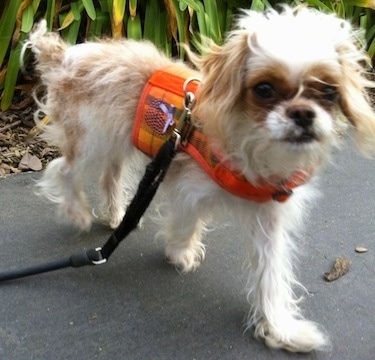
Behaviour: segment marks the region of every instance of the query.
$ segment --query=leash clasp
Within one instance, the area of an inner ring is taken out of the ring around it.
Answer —
[[[174,129],[172,134],[171,139],[174,143],[174,150],[177,150],[179,146],[181,143],[181,136],[178,130],[176,129]]]
[[[172,134],[170,138],[174,143],[174,147],[176,151],[180,145],[185,146],[187,143],[190,135],[193,129],[193,125],[191,124],[190,117],[191,116],[190,112],[185,109],[184,109],[178,121],[178,126],[174,129]]]
[[[183,105],[183,111],[179,119],[177,128],[174,130],[176,149],[180,144],[185,147],[189,140],[189,138],[194,128],[194,127],[191,121],[191,111],[195,103],[196,99],[194,93],[187,89],[190,82],[196,81],[201,81],[197,78],[189,78],[184,82],[183,87],[184,94]]]

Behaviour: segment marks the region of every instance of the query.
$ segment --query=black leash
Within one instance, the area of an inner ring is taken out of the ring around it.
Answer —
[[[137,193],[129,205],[125,215],[121,223],[118,227],[111,235],[102,248],[97,248],[74,254],[67,258],[42,264],[19,269],[12,269],[6,272],[0,273],[0,282],[11,280],[70,267],[76,268],[89,265],[97,265],[106,263],[111,255],[120,243],[130,232],[136,228],[140,219],[146,210],[152,200],[170,165],[176,154],[180,136],[176,129],[174,135],[161,148],[153,160],[147,167],[144,175],[138,187]]]
[[[121,223],[113,232],[105,244],[101,247],[74,254],[67,258],[42,264],[19,269],[12,269],[0,274],[0,282],[16,279],[29,276],[53,271],[69,267],[77,268],[89,265],[98,265],[106,263],[111,255],[121,242],[130,232],[136,228],[141,218],[151,202],[171,163],[177,152],[179,146],[186,144],[193,128],[191,121],[191,109],[195,101],[195,95],[187,90],[188,83],[198,79],[186,79],[183,89],[185,94],[184,103],[184,110],[179,119],[177,128],[174,129],[170,137],[162,146],[152,161],[146,168],[145,173],[139,184],[136,194],[129,205]]]

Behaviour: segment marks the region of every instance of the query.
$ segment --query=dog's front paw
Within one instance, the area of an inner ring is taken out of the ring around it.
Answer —
[[[204,244],[200,243],[195,246],[186,247],[182,247],[178,244],[168,245],[166,249],[166,256],[169,262],[178,268],[182,273],[186,273],[195,271],[199,266],[204,259],[205,255],[205,249]]]
[[[266,345],[271,348],[278,349],[284,349],[291,352],[301,352],[306,353],[315,350],[323,350],[329,346],[329,341],[326,335],[321,332],[316,324],[306,320],[298,319],[291,319],[284,324],[283,324],[281,328],[276,328],[266,321],[263,321],[256,326],[255,336],[258,337],[264,338]]]

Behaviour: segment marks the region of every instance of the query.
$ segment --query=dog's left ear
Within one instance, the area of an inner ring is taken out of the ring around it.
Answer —
[[[366,156],[370,156],[375,154],[375,116],[374,107],[368,94],[367,88],[375,88],[375,82],[371,81],[364,75],[363,71],[359,71],[358,67],[353,68],[352,64],[342,64],[343,72],[343,76],[341,79],[341,108],[343,113],[350,122],[355,127],[355,139],[358,147],[361,153]]]

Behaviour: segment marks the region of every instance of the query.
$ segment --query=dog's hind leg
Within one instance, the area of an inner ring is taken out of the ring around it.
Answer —
[[[125,201],[126,203],[125,191],[122,187],[122,172],[121,161],[116,161],[112,160],[106,167],[101,177],[101,185],[102,195],[103,201],[101,206],[105,214],[108,218],[108,223],[111,228],[117,228],[121,222],[125,213]]]
[[[37,193],[45,196],[51,201],[59,205],[59,214],[69,221],[83,230],[88,230],[91,225],[92,218],[86,198],[82,189],[82,181],[79,170],[68,164],[65,157],[61,157],[49,163],[40,181],[38,181],[37,186],[39,189]]]

